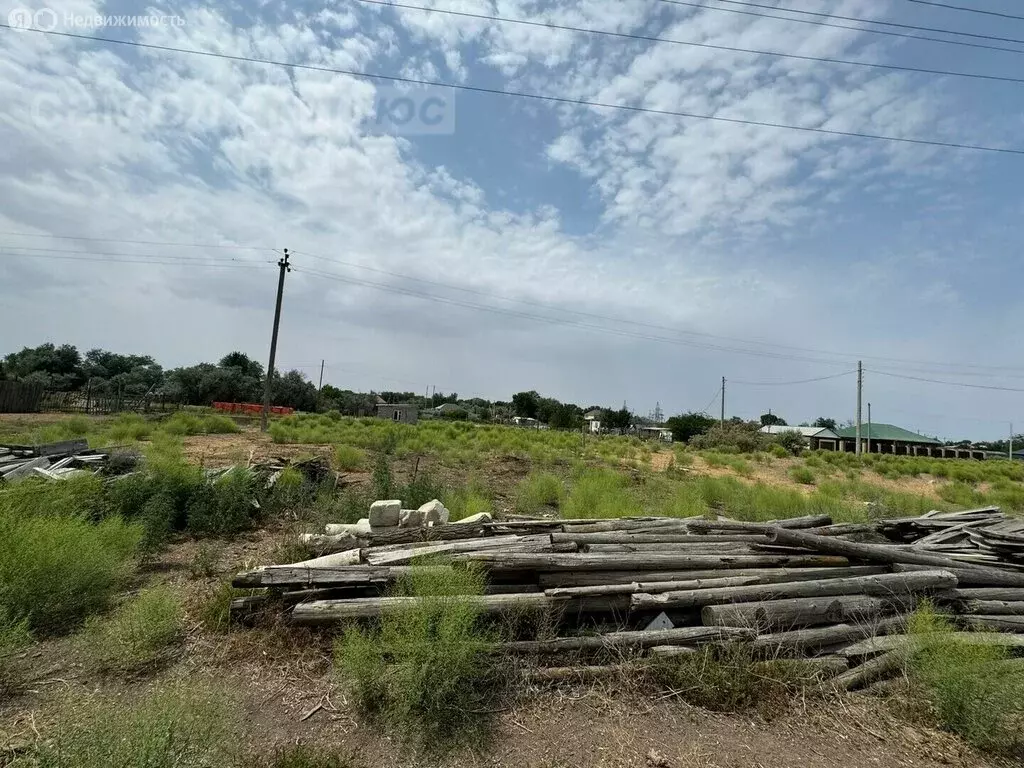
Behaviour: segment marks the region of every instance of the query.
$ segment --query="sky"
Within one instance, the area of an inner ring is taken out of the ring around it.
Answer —
[[[951,45],[749,15],[770,11],[720,0],[696,0],[702,7],[652,0],[407,0],[414,6],[620,33],[610,36],[349,0],[137,5],[96,0],[0,1],[0,22],[279,63],[265,64],[0,28],[0,354],[50,341],[153,356],[166,367],[193,364],[239,349],[263,361],[268,353],[281,250],[288,247],[293,268],[286,278],[277,362],[324,381],[353,390],[438,390],[502,400],[529,388],[576,404],[718,413],[721,377],[726,376],[726,413],[752,419],[769,410],[794,424],[828,415],[842,422],[855,417],[857,360],[864,360],[864,397],[876,419],[947,439],[991,439],[1024,427],[1020,229],[1024,156],[727,122],[731,119],[1024,151],[1024,83],[809,61],[766,52],[1014,78],[1024,74],[1024,21],[939,8],[908,0],[754,0],[757,4],[973,33],[977,38],[876,27],[1021,51]],[[367,74],[545,96],[541,99],[395,82]],[[1014,0],[984,0],[977,7],[1024,16]],[[761,51],[750,53],[635,38],[639,37]],[[144,26],[117,15],[142,13],[155,19]]]

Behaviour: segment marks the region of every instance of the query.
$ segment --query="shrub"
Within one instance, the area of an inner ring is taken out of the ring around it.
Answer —
[[[224,697],[192,683],[172,690],[153,693],[128,705],[119,701],[99,698],[67,702],[52,738],[36,748],[35,763],[39,768],[201,768],[232,764],[236,716]]]
[[[785,458],[792,454],[784,447],[776,442],[768,446],[767,450],[769,454],[776,458]]]
[[[93,617],[87,622],[83,639],[89,655],[101,668],[131,670],[154,663],[166,654],[169,648],[181,640],[184,630],[180,603],[169,587],[153,587],[142,591],[133,599],[121,606],[109,617]]]
[[[395,485],[387,454],[382,451],[377,457],[372,472],[371,485],[376,500],[392,499],[395,489]]]
[[[908,662],[908,674],[912,682],[923,688],[941,724],[978,748],[989,750],[1019,759],[1024,758],[1024,671],[1015,663],[1007,661],[1007,649],[963,642],[951,635],[951,626],[926,605],[913,616],[909,629],[918,643]]]
[[[235,533],[249,528],[259,507],[253,504],[257,496],[255,477],[250,473],[241,469],[234,469],[224,475],[211,485],[204,485],[194,493],[188,504],[187,513],[187,527],[190,532],[197,534],[214,534],[219,535]]]
[[[0,515],[8,515],[14,518],[25,518],[35,516],[41,513],[54,516],[72,517],[85,520],[95,520],[101,518],[105,511],[104,486],[102,478],[90,475],[71,478],[60,482],[53,482],[40,478],[28,478],[0,488]]]
[[[815,483],[816,477],[813,471],[809,467],[803,466],[790,468],[789,475],[795,482],[806,485],[812,485]]]
[[[769,436],[760,432],[760,425],[752,422],[727,422],[724,426],[716,425],[712,427],[705,433],[691,438],[689,445],[695,449],[702,450],[716,449],[737,452],[750,453],[767,448],[771,441]]]
[[[446,497],[446,486],[427,472],[419,472],[405,486],[400,486],[394,491],[396,495],[392,497],[401,499],[404,507],[414,509],[434,499],[440,499]]]
[[[450,521],[457,521],[484,512],[491,513],[493,509],[489,491],[482,483],[477,480],[473,479],[461,487],[447,491],[444,501],[451,514]]]
[[[207,544],[201,544],[196,550],[189,563],[189,571],[191,576],[196,579],[207,578],[211,578],[217,574],[217,565],[220,558],[220,552],[214,547]]]
[[[366,460],[366,452],[354,446],[346,445],[338,445],[335,449],[335,460],[339,469],[347,471],[352,471],[360,469],[365,466]]]
[[[27,619],[31,629],[45,633],[54,633],[67,630],[92,613],[103,610],[134,568],[133,558],[143,534],[141,526],[126,523],[119,517],[108,518],[97,524],[77,518],[46,514],[23,516],[0,511],[0,605],[15,620]]]
[[[515,509],[518,514],[530,515],[538,513],[546,506],[557,506],[560,502],[563,491],[562,481],[556,476],[548,473],[531,473],[518,484],[515,494]]]
[[[479,628],[479,609],[465,600],[463,596],[483,593],[484,579],[480,573],[472,570],[427,568],[415,570],[396,586],[395,593],[423,598],[415,607],[385,612],[376,630],[350,629],[335,643],[336,666],[351,683],[356,702],[366,714],[422,740],[429,746],[437,746],[473,731],[481,724],[480,716],[471,713],[488,709],[485,701],[495,681],[488,654],[491,638]]]
[[[247,591],[234,588],[230,582],[224,582],[208,592],[203,598],[198,611],[200,620],[206,629],[213,632],[228,632],[232,624],[231,609],[231,603],[234,598],[248,595]]]
[[[786,454],[797,456],[804,450],[804,438],[800,433],[794,430],[788,430],[782,432],[774,437],[774,444],[782,447]]]

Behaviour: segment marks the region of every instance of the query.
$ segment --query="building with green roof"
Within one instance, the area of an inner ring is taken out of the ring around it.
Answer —
[[[862,448],[864,452],[879,453],[895,455],[923,456],[941,458],[985,458],[985,452],[969,448],[946,446],[938,439],[919,434],[894,425],[882,423],[863,423],[861,429]],[[839,450],[847,452],[856,452],[856,427],[852,426],[835,430],[839,438]]]

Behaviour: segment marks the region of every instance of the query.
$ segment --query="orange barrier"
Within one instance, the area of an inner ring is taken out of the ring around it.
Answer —
[[[263,406],[259,404],[241,403],[213,402],[213,409],[230,413],[238,413],[248,415],[258,415],[262,413]],[[274,415],[290,415],[294,414],[295,410],[289,407],[275,406],[270,407],[270,413]]]

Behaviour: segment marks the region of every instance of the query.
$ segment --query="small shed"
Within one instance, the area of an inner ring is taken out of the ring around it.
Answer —
[[[402,423],[417,424],[419,412],[417,406],[409,404],[396,404],[378,403],[376,406],[376,417]]]
[[[592,434],[599,434],[601,431],[601,419],[602,411],[595,409],[588,412],[583,415],[584,427],[586,431]]]
[[[788,432],[794,432],[801,435],[805,444],[813,450],[839,450],[840,439],[837,433],[828,428],[799,426],[777,425],[769,425],[761,428],[760,433],[772,435],[778,435]]]

